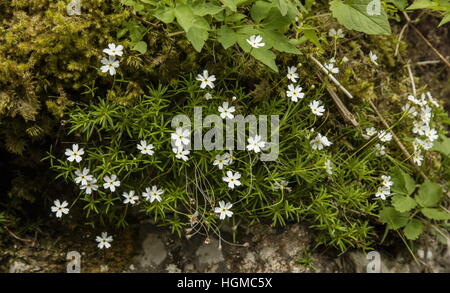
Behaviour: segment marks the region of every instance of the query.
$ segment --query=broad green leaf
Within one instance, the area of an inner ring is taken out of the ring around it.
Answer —
[[[218,40],[222,45],[225,49],[226,49],[234,45],[237,41],[237,35],[235,31],[227,26],[223,25],[218,31],[218,36],[219,34]]]
[[[416,201],[420,206],[425,207],[434,207],[438,205],[441,199],[442,195],[442,189],[440,185],[427,180],[420,186],[417,194],[415,197]]]
[[[225,23],[232,23],[239,22],[243,19],[246,18],[246,15],[239,13],[235,13],[233,14],[225,17],[224,20]]]
[[[432,1],[428,0],[415,0],[413,4],[408,7],[407,9],[421,9],[428,8],[436,5],[437,4]]]
[[[294,45],[289,42],[289,39],[279,32],[277,32],[265,29],[260,29],[260,34],[263,38],[263,42],[277,50],[283,52],[295,54],[300,54],[300,52]]]
[[[252,48],[251,52],[250,50],[250,55],[251,55],[256,59],[263,63],[276,72],[278,72],[278,68],[275,62],[276,56],[273,52],[268,49],[260,48]]]
[[[186,35],[189,41],[191,42],[194,47],[196,51],[200,52],[209,36],[208,29],[209,31],[210,27],[208,23],[204,18],[199,16],[195,16],[194,19],[193,23]]]
[[[414,179],[408,174],[404,172],[401,168],[397,166],[391,171],[390,172],[391,178],[392,176],[393,185],[391,188],[392,191],[396,193],[403,194],[408,196],[412,194],[415,190],[416,186]]]
[[[288,4],[286,0],[275,0],[275,1],[277,4],[277,6],[282,16],[285,16],[287,14],[288,10]]]
[[[194,19],[194,15],[192,10],[190,6],[186,5],[178,5],[174,10],[174,14],[177,20],[178,24],[182,27],[185,32],[188,32],[193,23]]]
[[[211,3],[203,3],[193,7],[193,11],[195,15],[201,16],[210,15],[214,15],[218,13],[223,10],[223,8],[219,6],[215,5]]]
[[[175,17],[174,9],[170,8],[166,8],[162,9],[158,9],[153,15],[160,20],[166,24],[171,23],[174,21]]]
[[[446,14],[445,14],[443,18],[439,24],[438,26],[440,27],[441,26],[449,22],[450,22],[450,12]],[[450,145],[448,149],[449,151],[448,157],[449,155],[450,157]]]
[[[405,227],[403,230],[404,233],[407,239],[412,240],[416,240],[424,230],[424,226],[420,220],[416,219],[412,219]]]
[[[237,4],[235,0],[220,0],[223,4],[224,5],[234,12],[238,11],[237,10],[237,8],[236,4]]]
[[[432,148],[430,149],[433,151],[437,151],[441,153],[446,156],[449,156],[450,158],[450,139],[449,137],[445,137],[441,140],[443,141],[436,142],[434,143]],[[450,20],[450,12],[449,14],[449,22]]]
[[[435,208],[423,208],[421,211],[423,215],[424,215],[428,218],[434,220],[450,220],[450,213],[447,212],[441,209]]]
[[[408,1],[406,0],[394,0],[392,1],[393,3],[398,9],[403,10],[408,6]]]
[[[376,3],[371,0],[351,0],[343,2],[342,0],[334,0],[330,2],[330,9],[333,15],[338,21],[341,24],[348,29],[351,29],[369,34],[376,34],[387,35],[391,34],[391,31],[387,15],[381,4],[379,8],[379,14],[375,13],[370,13],[374,15],[369,15],[371,4]]]
[[[268,16],[269,12],[273,6],[271,3],[264,1],[257,1],[252,7],[250,11],[250,14],[253,20],[257,23],[261,22],[264,19]]]
[[[132,46],[132,49],[141,53],[141,54],[145,54],[147,51],[147,46],[146,42],[142,41],[141,41],[137,43]]]
[[[394,195],[392,198],[392,204],[397,211],[403,213],[403,212],[407,212],[411,210],[417,206],[417,205],[416,201],[412,198],[402,195]]]
[[[409,213],[401,213],[397,211],[392,207],[387,207],[380,211],[379,218],[379,220],[383,223],[387,224],[388,229],[398,229],[406,225],[409,219]]]
[[[289,16],[289,14],[283,17],[278,9],[279,8],[273,7],[269,12],[268,16],[264,19],[263,23],[262,23],[265,29],[277,30],[283,32],[285,32],[288,28],[291,23],[292,23],[292,19]]]

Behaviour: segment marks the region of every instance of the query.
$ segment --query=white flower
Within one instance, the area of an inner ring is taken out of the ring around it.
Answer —
[[[179,147],[178,148],[174,148],[172,149],[175,154],[175,157],[178,159],[182,159],[180,160],[187,161],[189,159],[187,155],[189,155],[190,151],[188,150],[183,150],[183,148]]]
[[[120,186],[120,181],[115,179],[117,179],[117,176],[114,174],[110,175],[112,176],[104,176],[103,180],[104,180],[105,183],[103,185],[104,189],[110,189],[112,193],[113,192],[116,190],[117,189],[115,188]]]
[[[413,143],[415,149],[419,149],[418,148],[416,145],[417,144],[424,149],[427,150],[431,149],[433,146],[433,142],[428,139],[424,140],[418,139],[420,138],[415,138],[415,141]]]
[[[216,79],[215,75],[209,75],[208,70],[204,70],[203,73],[203,75],[199,74],[197,75],[196,80],[201,81],[201,83],[200,87],[203,89],[209,86],[211,89],[214,88],[214,83],[213,83]]]
[[[297,81],[297,78],[300,76],[296,73],[297,69],[295,66],[291,66],[293,67],[288,67],[288,69],[287,78],[293,82],[294,83],[298,82]]]
[[[329,58],[329,63],[334,63],[332,64],[336,63],[336,60],[333,56],[330,60]]]
[[[190,130],[186,129],[184,131],[182,127],[177,127],[175,132],[171,134],[171,138],[175,141],[175,146],[177,146],[179,148],[183,148],[184,145],[188,145],[190,142]]]
[[[114,43],[111,43],[107,46],[110,47],[105,49],[102,51],[110,56],[122,56],[123,54],[123,46],[121,45],[116,46]]]
[[[437,139],[438,139],[437,131],[434,129],[430,129],[429,127],[425,129],[425,133],[424,134],[430,142],[432,142]]]
[[[369,127],[371,128],[366,128],[366,134],[369,136],[373,136],[373,135],[377,134],[377,130],[373,127]]]
[[[92,194],[92,191],[96,191],[98,189],[98,185],[96,185],[97,179],[93,178],[93,179],[86,182],[86,184],[81,186],[80,188],[81,190],[85,190],[86,194]]]
[[[369,53],[369,57],[371,62],[376,65],[378,65],[377,60],[378,58],[376,54],[371,51]]]
[[[389,132],[384,131],[380,131],[378,135],[378,136],[380,140],[380,141],[385,142],[390,142],[392,139],[392,134]]]
[[[333,63],[329,63],[324,65],[325,67],[329,72],[330,73],[335,73],[335,74],[339,73],[339,68],[335,67]]]
[[[214,211],[216,213],[220,214],[220,217],[219,215],[220,220],[224,220],[227,217],[232,217],[233,213],[233,212],[229,210],[231,209],[233,205],[230,203],[229,202],[225,204],[224,200],[219,202],[219,207],[216,207]]]
[[[288,84],[288,91],[286,91],[287,97],[290,97],[293,102],[298,102],[298,99],[303,99],[304,97],[304,93],[302,93],[302,87],[298,86],[294,86],[294,84],[290,84],[289,86]]]
[[[246,40],[253,48],[259,48],[265,46],[265,43],[262,43],[263,38],[259,35],[251,35],[250,38]]]
[[[145,154],[152,155],[154,154],[153,148],[154,148],[153,144],[151,144],[147,145],[147,142],[145,140],[141,140],[139,145],[138,143],[137,146],[138,150],[140,150],[141,154]]]
[[[68,204],[68,202],[67,201],[63,201],[61,204],[59,199],[58,199],[54,201],[54,206],[51,207],[51,211],[54,213],[56,213],[56,217],[59,218],[61,218],[63,214],[68,214],[69,212],[69,208],[67,208]]]
[[[417,105],[421,107],[428,105],[427,104],[427,100],[425,96],[426,95],[422,95],[421,99],[417,99],[417,98],[411,95],[408,95],[408,100]]]
[[[232,189],[234,189],[235,186],[239,186],[241,185],[241,181],[240,183],[239,178],[241,178],[241,174],[238,172],[234,173],[231,171],[227,171],[226,175],[228,176],[224,177],[223,176],[223,181],[228,183],[228,187]]]
[[[429,128],[428,125],[420,121],[414,121],[413,123],[413,127],[412,132],[416,134],[423,135],[425,134],[425,130]]]
[[[339,29],[337,30],[333,28],[331,28],[328,33],[328,34],[330,37],[343,38],[345,37],[345,34],[344,34],[342,29]]]
[[[375,148],[375,155],[378,157],[382,156],[386,154],[385,150],[385,146],[384,146],[380,144],[376,144],[374,148]]]
[[[212,99],[212,95],[210,93],[206,93],[204,96],[206,100],[211,100]]]
[[[75,178],[75,182],[78,184],[86,185],[88,181],[89,181],[93,180],[93,176],[88,174],[90,170],[84,167],[82,171],[79,169],[75,171],[75,174],[78,176]]]
[[[382,200],[386,200],[386,196],[390,195],[390,188],[387,188],[383,186],[379,187],[375,195],[376,197],[380,197]]]
[[[100,68],[103,73],[110,71],[109,72],[110,75],[115,75],[116,73],[116,69],[114,68],[118,68],[120,64],[118,60],[116,60],[114,56],[109,56],[107,60],[107,58],[103,58],[100,62],[104,65]]]
[[[316,137],[312,140],[310,142],[311,146],[313,150],[321,150],[325,147],[324,146],[328,147],[332,144],[328,139],[326,136],[322,136],[319,132]]]
[[[252,149],[255,153],[259,153],[261,150],[261,148],[264,148],[266,144],[266,142],[262,141],[262,139],[260,135],[255,135],[254,137],[250,137],[248,138],[248,142],[249,144],[247,146],[248,151],[252,151]]]
[[[133,205],[139,200],[139,197],[135,195],[135,191],[132,190],[127,193],[128,192],[125,192],[121,195],[126,199],[122,202],[125,204],[127,204],[129,203]]]
[[[421,166],[424,159],[422,155],[422,152],[419,150],[417,150],[414,154],[412,158],[415,164],[418,164],[416,165]]]
[[[313,114],[317,116],[322,116],[325,110],[324,106],[320,105],[323,103],[319,100],[313,100],[309,105],[310,108]]]
[[[432,108],[428,106],[423,106],[425,107],[421,108],[420,117],[423,122],[427,124],[429,124],[431,120],[432,114]]]
[[[391,181],[391,177],[389,176],[382,175],[381,177],[382,181],[382,186],[386,187],[387,188],[391,188],[389,187],[393,185],[393,181]]]
[[[233,119],[234,117],[235,116],[231,113],[235,112],[235,107],[233,106],[229,107],[229,103],[227,102],[223,102],[222,106],[220,106],[219,105],[218,110],[220,114],[220,117],[223,119]]]
[[[230,156],[229,153],[226,153],[222,155],[216,155],[213,164],[215,167],[216,165],[220,168],[218,169],[223,169],[224,166],[229,164],[230,160]]]
[[[111,246],[110,242],[114,241],[113,240],[113,237],[107,235],[107,232],[102,232],[101,237],[99,236],[96,237],[96,242],[98,242],[98,248],[102,249],[105,248],[110,248]]]
[[[163,201],[162,200],[161,195],[165,192],[161,189],[158,189],[157,186],[153,185],[151,189],[148,187],[147,187],[145,192],[142,195],[145,199],[150,201],[151,203],[155,200],[157,200],[159,202]]]
[[[331,165],[331,161],[329,160],[327,160],[324,165],[326,172],[330,175],[332,175],[333,172],[332,171],[333,167]]]
[[[75,160],[78,164],[82,159],[82,155],[84,154],[84,150],[83,148],[79,148],[78,144],[73,144],[72,147],[72,149],[66,149],[65,154],[68,158],[67,159],[68,161],[72,162]]]
[[[411,115],[412,117],[416,117],[418,113],[417,114],[416,108],[409,103],[405,104],[407,105],[402,106],[402,111],[404,111],[408,116]]]

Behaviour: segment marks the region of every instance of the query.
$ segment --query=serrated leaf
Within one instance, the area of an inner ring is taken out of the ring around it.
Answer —
[[[383,223],[387,224],[388,229],[398,229],[405,226],[408,222],[409,218],[409,213],[401,213],[397,211],[392,207],[387,207],[380,211],[379,218],[379,220]]]
[[[417,206],[417,205],[416,201],[412,198],[402,195],[394,195],[392,198],[392,204],[397,211],[403,213],[403,212],[407,212],[411,210]]]
[[[275,62],[276,56],[273,52],[267,49],[261,48],[253,48],[250,52],[250,53],[253,57],[269,67],[270,68],[276,72],[278,72],[278,68]]]
[[[425,207],[433,207],[437,206],[441,199],[442,195],[442,189],[440,185],[427,180],[420,186],[417,194],[415,197],[416,201],[420,206]]]
[[[377,14],[369,15],[368,10],[373,1],[374,0],[352,0],[344,2],[341,0],[334,0],[330,2],[330,9],[333,15],[338,21],[341,24],[347,28],[369,34],[376,34],[387,35],[391,34],[391,30],[387,15],[381,4],[379,8],[379,15]]]
[[[413,178],[408,174],[404,172],[401,168],[398,166],[391,170],[390,173],[393,183],[393,185],[391,188],[392,191],[396,193],[403,194],[408,196],[412,194],[416,188],[416,184]]]
[[[417,240],[424,229],[424,226],[421,221],[416,219],[412,219],[405,227],[403,230],[405,237],[410,240]]]
[[[281,33],[266,29],[260,29],[260,34],[263,38],[263,42],[277,50],[283,52],[295,54],[300,54],[300,52],[295,46],[290,43],[288,38],[286,37]]]
[[[190,6],[186,5],[177,5],[174,10],[174,14],[177,20],[178,24],[182,27],[185,32],[188,32],[192,25],[194,20],[194,15],[192,10]]]
[[[234,45],[237,41],[237,35],[235,31],[227,26],[223,25],[218,31],[218,36],[219,34],[218,40],[222,45],[225,49],[226,49]]]
[[[446,156],[449,156],[450,158],[450,138],[445,136],[441,141],[437,142],[434,143],[432,148],[430,149],[433,151],[437,151],[441,153]],[[449,22],[450,20],[450,12],[449,14]]]
[[[435,220],[450,220],[450,213],[447,212],[441,209],[433,208],[423,208],[421,211],[423,215],[430,219]]]

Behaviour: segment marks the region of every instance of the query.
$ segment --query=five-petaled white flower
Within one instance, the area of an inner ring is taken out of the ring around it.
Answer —
[[[430,129],[429,126],[426,130],[425,128],[425,132],[424,134],[428,140],[428,141],[432,142],[437,139],[438,139],[437,131],[434,129]]]
[[[96,185],[97,179],[93,178],[93,179],[86,182],[86,184],[82,185],[80,188],[81,190],[85,190],[86,194],[92,194],[92,191],[96,191],[98,189],[98,185]]]
[[[339,68],[335,67],[333,63],[327,63],[329,64],[325,64],[324,66],[327,70],[329,73],[333,73],[335,74],[339,73]]]
[[[413,160],[415,164],[418,164],[416,165],[421,166],[424,159],[422,155],[422,152],[419,150],[417,150],[412,157]]]
[[[102,51],[110,56],[122,56],[123,54],[123,46],[121,45],[116,46],[114,43],[110,43],[109,45],[108,43],[108,48],[107,48]]]
[[[369,58],[372,63],[376,65],[378,65],[377,61],[378,57],[376,54],[371,51],[369,53]]]
[[[290,67],[288,67],[288,69],[287,78],[294,83],[296,83],[299,76],[296,72],[297,72],[297,68],[294,66]]]
[[[332,168],[331,161],[329,160],[327,160],[324,165],[326,172],[330,175],[332,175],[333,171],[332,173],[333,166]]]
[[[147,142],[145,140],[141,140],[140,143],[141,144],[137,144],[137,148],[140,150],[141,154],[145,154],[152,155],[154,154],[153,148],[154,148],[153,144],[148,144],[147,146]]]
[[[159,202],[163,201],[162,200],[161,195],[165,192],[161,189],[158,189],[157,186],[153,185],[151,189],[148,186],[145,190],[142,195],[145,199],[150,201],[151,204],[154,200],[156,200]]]
[[[76,176],[75,181],[77,184],[86,185],[88,181],[89,181],[93,180],[93,176],[89,174],[89,171],[91,171],[87,168],[83,168],[83,170],[82,171],[78,169],[78,170],[75,171],[75,175],[77,175],[77,178]]]
[[[200,87],[203,89],[207,87],[208,85],[210,88],[214,88],[214,83],[213,83],[216,79],[215,75],[209,75],[208,70],[204,70],[203,73],[203,75],[199,74],[197,75],[196,80],[201,81],[201,83]]]
[[[412,132],[416,134],[423,135],[424,135],[426,130],[429,129],[428,125],[425,123],[421,121],[414,121],[413,123],[413,127]]]
[[[174,148],[172,149],[175,154],[175,157],[178,159],[182,159],[180,160],[187,161],[189,159],[187,155],[189,155],[190,151],[188,150],[183,150],[182,146],[177,148]]]
[[[324,106],[320,105],[322,104],[322,101],[318,100],[313,100],[309,105],[310,108],[313,114],[317,116],[322,116],[325,110]]]
[[[233,205],[230,203],[229,202],[225,204],[224,200],[219,202],[219,207],[216,207],[214,211],[215,213],[220,214],[219,216],[220,220],[224,220],[227,217],[232,217],[233,213],[233,212],[229,210],[231,209]]]
[[[382,182],[382,186],[386,187],[387,188],[391,188],[389,187],[393,185],[393,181],[392,181],[390,176],[381,175],[383,176],[381,176]]]
[[[378,136],[380,140],[380,141],[385,142],[390,142],[392,140],[392,136],[391,132],[384,131],[380,131],[378,135]]]
[[[101,236],[97,236],[96,238],[96,242],[98,242],[98,248],[102,249],[105,248],[110,248],[111,246],[111,244],[109,244],[113,241],[113,237],[107,235],[107,232],[102,232]]]
[[[54,213],[56,213],[56,217],[59,218],[61,218],[63,214],[68,214],[69,212],[69,208],[67,208],[68,204],[68,202],[67,201],[63,201],[62,204],[59,199],[58,199],[54,201],[54,206],[51,207],[51,211]]]
[[[289,86],[288,84],[288,91],[286,91],[287,97],[290,97],[292,102],[298,102],[298,99],[303,99],[304,97],[304,93],[302,93],[302,87],[298,86],[294,86],[294,84],[290,84]]]
[[[72,149],[66,149],[65,154],[68,158],[66,159],[71,162],[76,161],[78,164],[82,159],[82,155],[84,154],[84,150],[83,148],[79,148],[78,144],[73,144],[72,147]]]
[[[116,73],[116,68],[118,68],[120,64],[119,61],[115,59],[115,56],[109,56],[107,60],[107,58],[103,58],[100,62],[104,65],[100,68],[103,73],[110,71],[109,72],[110,75],[115,75]]]
[[[329,141],[327,137],[322,135],[319,132],[316,137],[310,141],[311,146],[313,150],[321,150],[325,147],[327,147],[331,145],[333,143]]]
[[[230,160],[230,156],[229,153],[226,153],[222,155],[216,155],[213,163],[214,167],[216,165],[220,168],[218,169],[223,169],[224,166],[229,164]]]
[[[114,174],[110,175],[112,176],[104,176],[103,180],[104,180],[105,183],[103,185],[104,189],[110,189],[112,193],[113,192],[117,189],[115,188],[120,186],[120,182],[121,181],[117,180],[117,176]]]
[[[231,113],[235,112],[235,107],[233,106],[229,107],[229,103],[227,102],[223,102],[222,106],[220,106],[219,105],[218,110],[220,114],[220,117],[223,119],[233,119],[234,117],[235,116]]]
[[[224,182],[227,182],[229,188],[234,189],[235,186],[239,186],[241,185],[241,181],[240,183],[239,178],[241,178],[241,174],[238,172],[234,173],[231,171],[227,171],[226,175],[228,176],[222,178]]]
[[[386,200],[386,196],[390,195],[390,188],[388,187],[382,186],[380,187],[379,187],[375,195],[376,197],[380,197],[382,200]]]
[[[266,142],[262,141],[262,137],[259,135],[255,135],[254,137],[250,137],[248,138],[248,142],[249,144],[247,146],[248,151],[252,151],[252,149],[255,153],[259,153],[261,150],[261,148],[264,148],[266,144]]]
[[[124,204],[128,204],[129,203],[133,205],[139,200],[139,197],[136,195],[134,190],[132,190],[128,192],[125,192],[121,195],[125,198],[123,202]]]
[[[337,39],[340,38],[344,38],[345,36],[345,34],[344,34],[342,29],[338,28],[340,29],[337,30],[333,28],[331,28],[328,33],[329,36],[332,37],[336,37]]]
[[[369,136],[373,136],[373,135],[377,134],[377,130],[373,127],[369,127],[371,128],[366,128],[366,134]]]
[[[259,35],[251,35],[249,39],[245,40],[254,48],[259,48],[265,46],[265,43],[262,43],[263,38]]]
[[[173,139],[177,147],[182,149],[184,145],[188,145],[190,142],[190,130],[188,129],[184,129],[184,131],[182,127],[177,127],[175,132],[171,134],[172,141]]]

